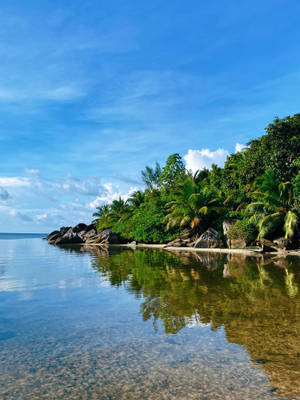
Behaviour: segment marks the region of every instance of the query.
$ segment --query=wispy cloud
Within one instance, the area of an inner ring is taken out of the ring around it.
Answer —
[[[118,184],[110,182],[101,182],[97,177],[88,177],[84,179],[80,179],[69,175],[60,179],[44,179],[38,169],[25,169],[26,176],[20,177],[0,177],[0,200],[2,200],[0,207],[0,223],[2,219],[11,220],[11,224],[17,224],[17,221],[23,225],[36,225],[44,228],[48,230],[63,225],[73,225],[81,221],[88,223],[91,221],[93,211],[97,206],[114,200],[120,197],[126,200],[137,188],[132,186],[128,188],[128,185],[122,186]],[[11,194],[5,189],[10,188]]]
[[[0,177],[0,186],[7,187],[19,187],[30,186],[31,182],[29,178],[27,177]]]
[[[75,84],[64,84],[66,85],[59,86],[52,88],[44,88],[28,87],[23,89],[5,88],[0,88],[0,101],[4,102],[17,103],[25,101],[35,101],[33,102],[42,101],[63,102],[77,99],[77,98],[85,96],[85,91],[81,88]]]

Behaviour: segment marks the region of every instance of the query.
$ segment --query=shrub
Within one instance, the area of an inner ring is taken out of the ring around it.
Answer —
[[[258,233],[256,225],[252,223],[245,219],[241,220],[239,220],[234,223],[230,228],[227,234],[227,236],[230,240],[235,239],[242,239],[249,243],[253,242],[256,238]]]

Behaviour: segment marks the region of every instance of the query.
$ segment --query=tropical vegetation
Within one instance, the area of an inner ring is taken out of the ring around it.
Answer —
[[[285,237],[286,241],[292,245],[299,241],[300,205],[300,114],[281,119],[277,118],[266,127],[266,133],[259,138],[250,141],[244,149],[228,156],[223,168],[213,165],[210,170],[204,169],[193,173],[187,170],[181,157],[178,153],[170,155],[162,168],[157,162],[154,167],[146,166],[141,174],[146,190],[138,190],[127,199],[121,198],[98,208],[94,215],[98,229],[110,228],[127,240],[134,240],[150,243],[159,243],[168,241],[180,235],[183,230],[189,230],[192,234],[204,232],[209,226],[222,233],[222,222],[227,219],[233,223],[230,234],[232,238],[242,237],[250,243],[262,238],[273,239],[277,237]]]

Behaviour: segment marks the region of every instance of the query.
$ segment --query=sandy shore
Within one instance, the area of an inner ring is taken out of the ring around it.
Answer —
[[[132,249],[145,248],[161,249],[162,250],[173,251],[194,252],[211,253],[238,254],[254,256],[258,256],[262,254],[281,256],[286,256],[291,255],[296,256],[300,256],[300,250],[273,251],[275,252],[262,253],[259,248],[253,249],[241,249],[219,248],[204,248],[182,247],[173,247],[166,244],[143,244],[141,243],[136,245],[129,243],[127,244],[111,244],[110,247],[123,247]],[[101,246],[100,244],[94,244],[94,246]],[[91,244],[88,245],[91,246]]]

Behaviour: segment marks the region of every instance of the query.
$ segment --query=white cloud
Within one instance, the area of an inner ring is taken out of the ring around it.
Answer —
[[[106,190],[99,196],[93,201],[88,204],[86,208],[93,209],[94,209],[99,206],[106,203],[110,203],[114,200],[121,198],[126,201],[130,196],[133,193],[138,190],[136,187],[130,187],[128,191],[126,193],[122,193],[119,189],[117,185],[113,185],[112,183],[107,183],[103,185]]]
[[[5,214],[9,214],[11,216],[15,216],[16,214],[16,210],[12,207],[5,205],[0,205],[0,212],[4,212]]]
[[[0,200],[2,200],[0,206],[0,224],[8,224],[11,230],[17,230],[21,225],[25,229],[29,230],[38,229],[44,231],[50,231],[62,225],[73,226],[79,222],[90,223],[92,219],[92,214],[96,206],[106,203],[109,203],[120,197],[125,200],[135,191],[137,190],[137,186],[121,185],[110,182],[103,183],[99,178],[93,177],[89,177],[81,179],[68,175],[62,179],[44,179],[41,175],[39,170],[33,169],[25,169],[25,176],[11,177],[0,177]],[[9,193],[5,188],[9,187]]]
[[[48,216],[48,214],[47,213],[43,213],[45,214],[37,215],[36,218],[39,222],[40,221],[45,220]]]
[[[30,186],[30,182],[29,178],[25,177],[0,177],[0,186],[7,187],[19,187]]]
[[[205,168],[210,169],[212,164],[215,164],[222,167],[229,153],[227,150],[220,148],[215,151],[211,151],[210,149],[206,149],[196,150],[189,149],[187,154],[183,157],[185,161],[187,170],[191,170],[194,174],[197,170],[201,170]]]
[[[37,169],[30,169],[26,168],[25,171],[26,173],[34,175],[38,175],[40,171]]]
[[[236,143],[235,148],[235,152],[237,153],[242,151],[247,148],[247,146],[239,143]]]

